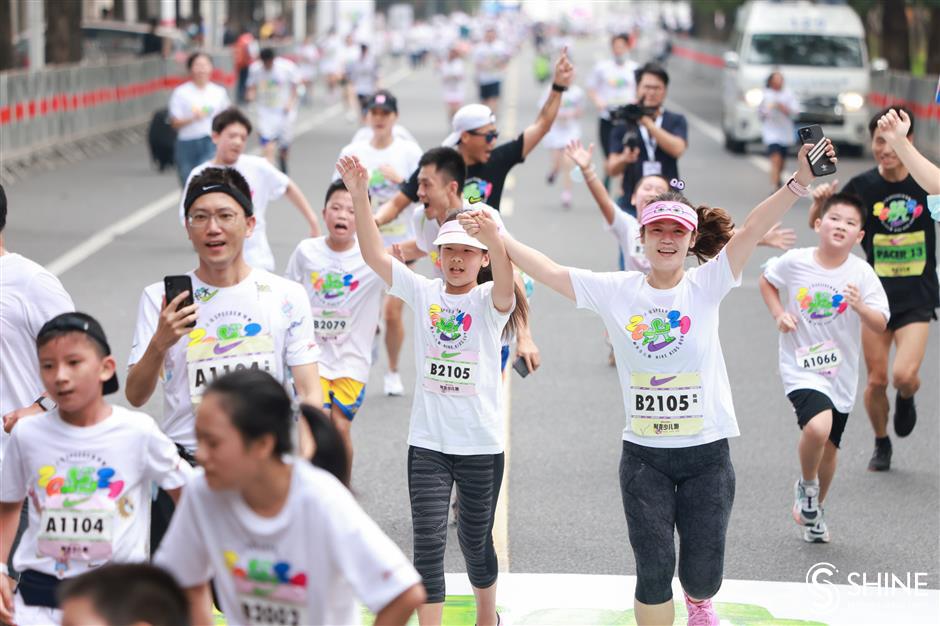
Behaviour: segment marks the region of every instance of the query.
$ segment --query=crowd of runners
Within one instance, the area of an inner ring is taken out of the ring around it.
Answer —
[[[626,411],[619,479],[636,574],[635,609],[639,624],[673,624],[672,582],[677,568],[690,624],[719,624],[712,599],[719,590],[736,481],[727,440],[740,434],[718,329],[720,303],[736,287],[758,244],[788,250],[762,269],[759,291],[779,331],[779,372],[798,424],[792,516],[810,544],[831,541],[826,504],[848,415],[855,404],[860,359],[868,372],[863,398],[875,437],[869,470],[888,471],[893,457],[889,422],[897,438],[910,435],[917,421],[918,375],[939,304],[936,249],[940,171],[912,145],[914,115],[900,106],[876,113],[869,124],[874,167],[844,184],[816,180],[813,163],[839,159],[829,140],[800,146],[792,175],[772,174],[774,190],[736,226],[727,211],[687,199],[677,165],[689,142],[685,118],[663,107],[670,75],[660,64],[635,58],[636,33],[613,34],[606,60],[580,69],[585,88],[577,86],[571,41],[561,29],[539,44],[552,55],[538,114],[520,133],[500,141],[499,115],[505,69],[526,41],[524,30],[511,21],[449,24],[431,50],[451,131],[425,150],[399,122],[400,100],[382,85],[379,56],[351,35],[341,40],[357,52],[342,69],[339,34],[303,53],[320,71],[307,73],[267,48],[247,73],[245,98],[255,106],[250,112],[231,105],[225,90],[210,83],[211,59],[198,52],[188,61],[192,79],[174,91],[169,108],[179,136],[180,219],[198,264],[141,289],[127,371],[115,361],[105,328],[75,307],[57,277],[0,244],[3,445],[0,493],[0,622],[12,624],[212,624],[220,611],[228,624],[358,624],[358,600],[383,624],[405,624],[416,610],[421,625],[441,624],[445,599],[444,556],[449,517],[454,517],[480,626],[503,623],[495,602],[499,567],[492,533],[505,462],[502,383],[511,359],[521,369],[536,371],[543,357],[531,336],[528,298],[534,280],[598,315],[605,325]],[[508,176],[541,143],[554,152],[547,182],[561,182],[560,203],[569,207],[573,182],[585,183],[621,250],[623,270],[610,273],[567,267],[510,235],[499,214]],[[413,561],[363,512],[350,489],[354,476],[352,428],[373,365],[385,360],[384,395],[411,397],[407,466]],[[319,77],[329,89],[348,86],[363,125],[339,153],[334,171],[303,173],[324,179],[325,195],[309,201],[286,172],[292,129],[303,90]],[[285,195],[310,226],[279,276],[265,233],[267,205]],[[794,235],[779,223],[800,197],[812,197],[813,246],[793,249]],[[594,144],[581,138],[581,119],[594,111],[602,164],[595,168]],[[144,406],[159,389],[164,402],[157,417],[110,402],[119,392],[133,408]],[[0,190],[0,234],[10,213],[25,210]],[[413,366],[416,384],[405,390],[400,368]],[[419,274],[413,262],[428,255],[432,275]],[[415,362],[402,363],[403,345],[410,335]],[[245,154],[256,133],[264,156]],[[608,191],[621,175],[623,194]]]

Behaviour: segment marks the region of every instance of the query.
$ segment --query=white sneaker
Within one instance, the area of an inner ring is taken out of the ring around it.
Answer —
[[[384,393],[388,396],[402,396],[404,393],[404,387],[400,376],[398,372],[387,372],[384,376]]]

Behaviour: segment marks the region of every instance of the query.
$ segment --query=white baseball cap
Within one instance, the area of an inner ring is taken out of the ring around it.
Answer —
[[[452,147],[457,145],[463,132],[474,130],[495,122],[495,116],[491,109],[487,106],[482,104],[469,104],[460,108],[454,116],[452,120],[452,133],[445,138],[441,146]]]
[[[443,224],[440,228],[437,238],[434,240],[433,245],[440,246],[449,244],[456,245],[464,245],[481,249],[485,251],[489,249],[477,239],[467,233],[457,220],[451,220]]]

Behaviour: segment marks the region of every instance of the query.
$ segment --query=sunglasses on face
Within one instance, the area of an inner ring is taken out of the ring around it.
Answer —
[[[474,130],[466,131],[470,134],[476,136],[484,137],[487,143],[491,143],[497,140],[499,136],[499,132],[494,130],[483,132],[478,131]]]

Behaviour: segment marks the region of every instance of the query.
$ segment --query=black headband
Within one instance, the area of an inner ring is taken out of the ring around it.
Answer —
[[[253,206],[252,201],[236,188],[224,183],[219,183],[208,185],[195,185],[191,184],[188,189],[184,203],[184,208],[187,213],[194,202],[201,196],[211,193],[223,193],[228,195],[234,199],[244,210],[247,216],[253,215]]]
[[[62,313],[48,321],[42,326],[37,335],[37,344],[46,336],[53,333],[74,332],[82,332],[102,348],[106,356],[111,355],[111,350],[102,327],[94,318],[89,315],[78,312]],[[106,395],[114,393],[120,389],[116,373],[108,381],[103,382],[103,393]]]

